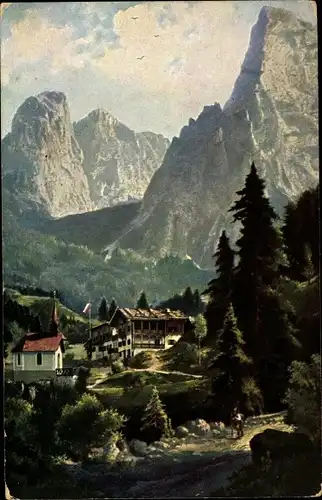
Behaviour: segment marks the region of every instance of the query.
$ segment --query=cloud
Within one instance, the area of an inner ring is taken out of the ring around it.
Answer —
[[[1,45],[1,80],[3,85],[7,85],[10,81],[11,74],[21,66],[27,63],[32,64],[44,59],[46,60],[55,59],[57,55],[66,52],[66,46],[68,47],[73,31],[72,26],[59,27],[52,25],[38,13],[30,10],[30,14],[17,23],[12,25],[11,30],[11,36],[3,41]]]
[[[119,48],[113,50],[107,49],[104,57],[93,61],[94,67],[126,85],[141,85],[147,94],[166,94],[178,104],[191,110],[197,115],[204,103],[211,103],[217,100],[223,101],[228,97],[235,79],[239,71],[249,41],[249,27],[242,20],[237,18],[233,2],[205,2],[201,1],[190,5],[186,2],[157,2],[138,5],[115,15],[113,28],[119,42]],[[181,62],[174,67],[174,61]],[[145,59],[138,60],[143,54]],[[238,39],[238,51],[235,47]],[[135,21],[132,17],[139,17]]]
[[[222,105],[229,98],[247,49],[251,27],[256,21],[260,8],[266,4],[288,8],[305,17],[315,17],[308,1],[273,1],[225,1],[168,2],[53,2],[9,4],[1,21],[2,42],[1,47],[2,84],[6,92],[2,104],[7,129],[14,113],[24,98],[46,90],[58,90],[66,92],[74,119],[78,119],[99,105],[136,130],[150,130],[170,135],[177,134],[191,116],[196,117],[205,105],[219,101]]]

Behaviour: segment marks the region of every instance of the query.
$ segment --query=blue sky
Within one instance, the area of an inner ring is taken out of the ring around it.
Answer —
[[[178,134],[191,117],[196,117],[204,106],[218,101],[223,105],[229,97],[247,49],[251,29],[262,7],[268,5],[287,8],[306,20],[316,23],[312,2],[307,0],[261,1],[225,1],[209,2],[94,2],[26,3],[2,4],[1,41],[2,136],[9,131],[13,116],[20,104],[28,97],[46,90],[58,90],[67,94],[72,120],[78,120],[95,108],[104,108],[124,123],[137,131],[149,130],[171,137]]]

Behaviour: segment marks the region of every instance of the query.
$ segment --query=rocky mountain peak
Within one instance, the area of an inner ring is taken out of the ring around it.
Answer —
[[[74,213],[84,212],[92,209],[93,205],[90,199],[88,183],[82,167],[83,154],[75,139],[70,117],[66,96],[62,92],[46,91],[36,96],[28,98],[18,109],[12,121],[12,130],[3,141],[2,146],[4,173],[4,183],[6,188],[17,190],[22,203],[25,196],[25,203],[35,203],[43,208],[46,213],[53,217],[58,217]]]
[[[238,233],[238,227],[231,225],[231,216],[228,212],[236,197],[236,191],[241,189],[253,159],[260,174],[265,180],[268,194],[275,209],[281,214],[288,200],[295,200],[304,190],[317,184],[319,174],[318,163],[317,38],[316,28],[283,9],[265,7],[260,12],[258,19],[251,32],[249,46],[231,96],[222,111],[218,104],[205,107],[197,119],[192,119],[181,131],[179,138],[174,138],[161,166],[155,173],[144,196],[141,212],[117,243],[122,246],[143,249],[156,255],[174,252],[191,256],[199,265],[212,266],[212,257],[222,230],[226,229],[233,241]]]
[[[130,200],[141,199],[155,170],[159,167],[169,144],[168,140],[159,134],[154,134],[150,132],[136,133],[128,127],[120,122],[108,112],[102,109],[96,109],[74,125],[75,136],[84,153],[84,169],[88,178],[92,198],[97,208],[102,208]]]

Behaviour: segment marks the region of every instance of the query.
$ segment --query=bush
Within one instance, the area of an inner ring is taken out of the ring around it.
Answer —
[[[320,355],[312,355],[310,364],[298,361],[294,361],[290,368],[290,380],[289,387],[286,393],[285,400],[288,407],[287,422],[292,423],[300,429],[307,431],[316,445],[319,447],[321,442],[321,404],[320,381],[320,373],[321,359]]]
[[[151,362],[153,357],[151,353],[147,351],[142,351],[129,360],[129,367],[139,369],[149,368],[151,366]]]
[[[113,374],[117,374],[123,372],[125,368],[123,362],[121,361],[115,361],[117,362],[113,362],[111,366],[112,372]]]
[[[125,418],[114,409],[110,409],[104,410],[102,405],[95,396],[86,394],[74,405],[66,405],[63,410],[62,415],[57,427],[59,437],[66,446],[66,451],[72,459],[75,454],[83,461],[87,460],[91,448],[100,446],[105,441],[112,438],[114,434],[118,432],[124,424]]]

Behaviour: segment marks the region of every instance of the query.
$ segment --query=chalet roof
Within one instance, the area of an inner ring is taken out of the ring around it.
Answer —
[[[121,308],[120,307],[120,312],[128,319],[170,319],[187,319],[189,318],[183,314],[181,310],[174,310],[166,309],[168,310],[148,309]]]
[[[24,336],[12,350],[12,352],[55,352],[59,347],[61,342],[65,339],[64,335],[60,333],[57,335],[48,337],[43,334],[35,333],[29,333]]]

